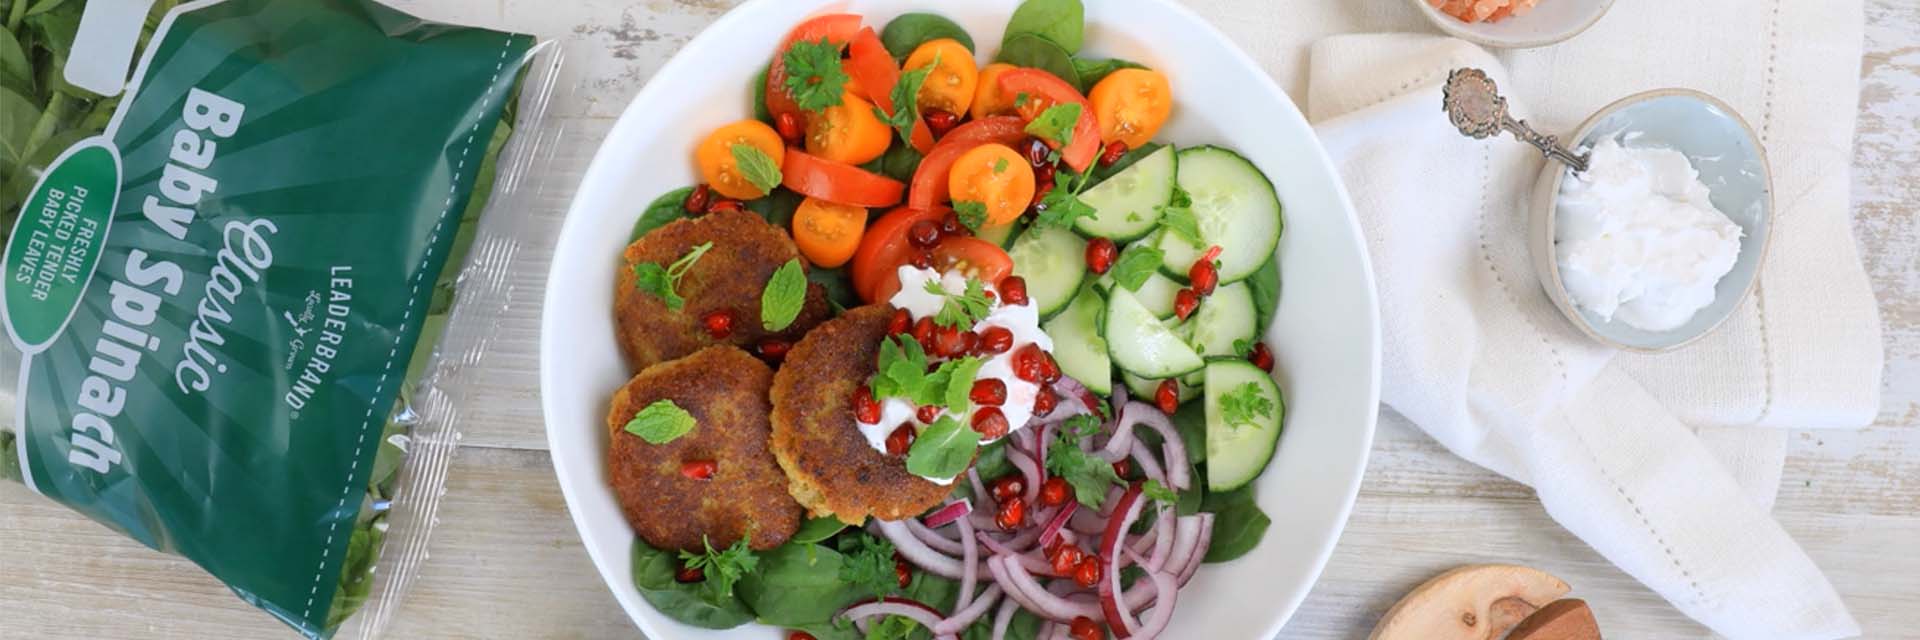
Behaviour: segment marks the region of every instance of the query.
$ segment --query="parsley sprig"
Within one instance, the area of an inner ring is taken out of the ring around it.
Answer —
[[[709,603],[724,603],[733,599],[733,587],[740,578],[757,568],[758,559],[748,547],[748,536],[743,535],[737,542],[723,550],[715,550],[710,540],[703,536],[704,552],[680,551],[680,557],[687,567],[701,570],[704,576],[702,595]]]
[[[664,267],[656,263],[636,263],[633,268],[636,276],[636,288],[659,297],[670,310],[679,311],[684,305],[685,299],[675,290],[680,280],[705,253],[712,249],[714,243],[708,242],[694,247],[686,254],[669,265]]]
[[[961,200],[955,200],[952,204],[958,220],[971,231],[977,233],[985,225],[988,218],[987,208],[984,202]],[[1003,158],[1000,162],[1006,162]]]
[[[1046,467],[1050,473],[1063,478],[1073,487],[1076,499],[1084,506],[1097,509],[1105,498],[1109,488],[1122,482],[1111,464],[1079,448],[1077,440],[1091,432],[1084,422],[1076,425],[1071,421],[1058,432],[1055,445],[1048,449]],[[1099,424],[1096,418],[1092,425],[1096,430]]]
[[[1223,422],[1236,429],[1243,426],[1258,426],[1260,418],[1270,419],[1273,415],[1274,407],[1273,402],[1264,395],[1259,385],[1255,382],[1246,382],[1221,397],[1220,405]]]
[[[816,42],[802,41],[795,42],[784,55],[785,89],[801,109],[820,113],[829,107],[842,105],[844,88],[849,79],[841,65],[840,47],[823,37]]]
[[[883,597],[893,593],[897,587],[897,576],[895,572],[894,547],[890,542],[870,535],[852,535],[844,538],[840,550],[843,556],[838,576],[841,582],[861,588],[876,597]]]

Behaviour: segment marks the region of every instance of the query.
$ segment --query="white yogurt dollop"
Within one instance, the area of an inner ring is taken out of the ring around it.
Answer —
[[[1040,328],[1037,310],[1032,304],[1016,305],[1000,304],[995,290],[996,301],[988,315],[970,328],[976,335],[991,327],[1003,327],[1012,334],[1010,349],[985,359],[974,379],[1000,379],[1006,387],[1006,400],[999,408],[1007,420],[1010,434],[1025,427],[1031,421],[1034,402],[1041,389],[1038,384],[1020,379],[1012,373],[1013,354],[1028,344],[1036,344],[1042,351],[1052,352],[1053,342]],[[902,264],[898,271],[902,289],[888,300],[893,307],[907,310],[914,320],[936,315],[947,299],[926,289],[927,282],[938,282],[942,289],[952,294],[964,294],[967,278],[956,272],[942,273]],[[881,398],[882,413],[879,423],[855,423],[874,450],[885,452],[885,439],[902,423],[914,423],[919,430],[929,425],[917,422],[914,404],[901,398]],[[970,406],[963,413],[944,409],[940,415],[951,415],[965,424],[971,424],[972,413],[979,408]],[[944,485],[951,484],[955,478],[924,477],[930,481]]]
[[[1732,269],[1740,250],[1741,229],[1709,202],[1709,190],[1687,158],[1673,149],[1623,147],[1612,137],[1593,146],[1588,172],[1571,174],[1562,182],[1556,225],[1556,250],[1561,279],[1575,303],[1608,321],[1615,319],[1645,331],[1667,331],[1683,325],[1715,299],[1715,284]]]

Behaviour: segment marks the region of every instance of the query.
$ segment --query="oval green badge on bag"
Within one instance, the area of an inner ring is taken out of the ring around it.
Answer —
[[[65,327],[75,311],[98,264],[119,192],[122,159],[107,139],[95,137],[72,146],[54,161],[29,195],[7,243],[4,261],[6,283],[3,308],[7,330],[14,343],[26,354],[38,353],[50,345]]]

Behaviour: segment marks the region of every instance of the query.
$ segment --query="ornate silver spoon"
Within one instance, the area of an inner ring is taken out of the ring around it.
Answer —
[[[1575,154],[1560,145],[1556,136],[1539,134],[1524,121],[1512,118],[1509,113],[1506,100],[1498,94],[1497,84],[1481,70],[1472,68],[1460,68],[1451,72],[1443,89],[1443,107],[1453,125],[1465,135],[1478,139],[1496,136],[1502,130],[1511,132],[1515,138],[1539,149],[1548,157],[1557,158],[1578,172],[1584,172],[1588,166],[1588,156]]]

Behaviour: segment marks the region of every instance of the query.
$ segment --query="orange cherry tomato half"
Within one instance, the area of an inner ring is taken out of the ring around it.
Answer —
[[[851,91],[843,92],[841,104],[828,107],[817,113],[806,113],[805,149],[809,153],[828,160],[854,165],[861,164],[882,156],[890,144],[895,131],[874,115],[874,106]]]
[[[1055,140],[1048,143],[1059,150],[1063,159],[1074,171],[1084,171],[1091,166],[1101,146],[1098,124],[1091,104],[1066,82],[1046,72],[1035,69],[1022,68],[1002,73],[999,80],[1003,92],[1011,95],[1027,94],[1028,100],[1017,108],[1024,119],[1029,121],[1043,113],[1048,108],[1057,104],[1078,103],[1082,108],[1079,120],[1074,127],[1070,144],[1061,149]]]
[[[918,104],[923,108],[939,109],[958,116],[966,114],[974,97],[978,75],[972,52],[957,40],[950,38],[942,38],[926,42],[918,46],[905,61],[903,69],[916,70],[937,62],[937,66],[928,75],[917,97]]]
[[[1017,116],[995,116],[973,121],[958,127],[943,137],[923,159],[912,179],[912,192],[908,205],[920,209],[929,209],[949,200],[949,176],[952,166],[966,152],[982,144],[994,143],[1012,146],[1025,138],[1024,123]]]
[[[798,206],[791,221],[792,236],[801,254],[816,266],[824,268],[836,268],[844,264],[852,257],[862,240],[868,211],[860,207],[833,203],[809,197]]]
[[[902,207],[891,210],[882,216],[867,229],[853,257],[850,271],[855,290],[868,302],[876,302],[882,299],[874,296],[876,286],[883,280],[894,281],[893,289],[898,290],[897,267],[908,262],[916,250],[908,240],[908,232],[915,222],[923,220],[938,222],[948,213],[945,208],[917,209]]]
[[[695,150],[695,159],[703,179],[712,189],[729,198],[744,200],[756,199],[766,195],[765,191],[747,179],[740,171],[733,150],[733,145],[746,144],[767,155],[777,167],[783,166],[785,155],[784,145],[778,133],[771,127],[757,120],[742,120],[722,126],[707,136]]]
[[[996,284],[1013,272],[1014,261],[1004,249],[990,242],[967,236],[949,236],[942,239],[932,250],[933,261],[931,267],[935,271],[944,273],[956,271],[969,278],[977,279],[984,283]],[[887,300],[901,288],[896,269],[890,276],[878,281],[871,301]]]
[[[961,155],[950,170],[949,179],[950,196],[956,201],[970,201],[984,204],[987,216],[987,224],[1000,225],[1013,222],[1024,212],[1032,201],[1035,189],[1035,176],[1029,163],[1015,150],[1003,144],[990,143],[977,146]]]
[[[783,185],[800,194],[846,205],[866,207],[887,207],[899,202],[905,188],[902,183],[848,164],[836,162],[808,154],[797,149],[788,149],[783,167]]]
[[[1011,64],[995,62],[991,63],[980,69],[974,98],[970,107],[970,112],[973,118],[980,119],[991,116],[1015,114],[1015,101],[1017,96],[1003,92],[1000,87],[999,77],[1006,72],[1018,68]]]
[[[816,42],[823,38],[838,45],[845,46],[861,28],[862,18],[856,14],[828,14],[813,18],[799,24],[786,35],[776,48],[767,77],[765,95],[769,112],[776,117],[784,113],[800,114],[801,110],[785,89],[786,74],[784,67],[785,54],[794,42],[803,41]]]
[[[1168,79],[1159,72],[1143,69],[1121,69],[1110,74],[1093,88],[1089,96],[1102,139],[1106,141],[1120,141],[1130,148],[1137,148],[1151,140],[1168,118],[1173,107]]]
[[[873,104],[889,114],[895,113],[891,94],[899,78],[900,72],[893,59],[871,27],[865,27],[853,38],[848,48],[848,59],[845,67],[851,78],[864,89],[864,94]],[[912,145],[923,154],[930,150],[934,143],[934,138],[924,121],[916,122],[911,137]]]

